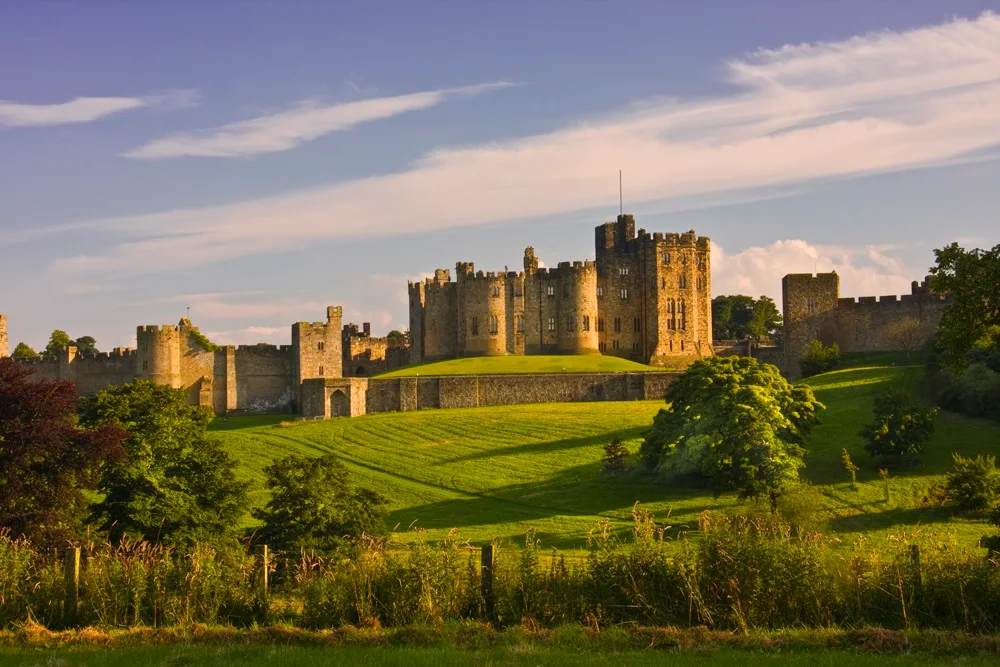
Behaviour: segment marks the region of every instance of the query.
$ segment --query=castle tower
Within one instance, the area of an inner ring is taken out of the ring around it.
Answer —
[[[473,264],[459,263],[456,267],[458,274],[457,286],[459,354],[463,356],[492,356],[505,355],[507,351],[507,297],[506,274],[493,272],[485,273],[481,271],[473,273]]]
[[[298,322],[292,325],[292,342],[293,390],[298,398],[299,385],[306,379],[324,377],[338,378],[343,376],[342,367],[343,363],[342,350],[342,306],[328,306],[327,311],[327,321],[314,323]]]
[[[181,327],[168,325],[160,326],[154,325],[138,326],[136,335],[137,343],[137,377],[176,388],[181,388]]]
[[[8,356],[8,345],[7,322],[7,315],[0,313],[0,358]]]
[[[815,274],[787,274],[782,280],[782,306],[784,322],[783,329],[785,371],[794,377],[798,375],[798,362],[810,340],[823,338],[820,325],[825,315],[837,309],[839,296],[839,277],[836,272]],[[823,341],[827,344],[832,341]]]
[[[558,265],[556,278],[559,316],[557,322],[558,334],[558,351],[562,354],[595,354],[599,352],[599,343],[597,321],[597,270],[594,262],[563,262]]]

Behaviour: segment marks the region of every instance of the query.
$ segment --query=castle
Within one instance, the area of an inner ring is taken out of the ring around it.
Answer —
[[[910,337],[922,341],[931,337],[951,299],[930,291],[927,281],[912,283],[910,296],[840,298],[838,274],[788,274],[782,280],[784,327],[782,347],[750,349],[744,342],[726,349],[713,347],[709,238],[694,235],[636,232],[633,215],[624,215],[595,228],[596,261],[561,262],[553,269],[541,268],[532,248],[525,248],[523,272],[478,273],[471,262],[457,262],[454,283],[447,269],[437,269],[433,278],[408,284],[410,329],[403,336],[372,338],[369,323],[342,325],[342,307],[328,306],[326,322],[299,322],[291,325],[291,345],[215,346],[185,317],[176,325],[136,327],[136,348],[117,348],[109,353],[81,355],[74,346],[61,351],[58,357],[23,362],[40,378],[73,380],[83,396],[140,378],[185,390],[190,403],[206,406],[219,415],[296,412],[310,418],[389,411],[555,401],[660,398],[674,374],[659,372],[380,378],[370,377],[411,363],[475,355],[596,354],[625,357],[651,365],[681,368],[698,358],[715,354],[752,354],[779,367],[792,380],[799,376],[798,362],[811,340],[837,344],[846,353],[900,349],[897,324],[907,318]],[[0,313],[0,358],[8,354],[7,317]]]
[[[525,249],[523,272],[476,272],[472,262],[457,262],[455,283],[447,269],[437,269],[433,278],[409,283],[410,363],[476,355],[601,354],[630,358],[651,365],[680,366],[696,358],[712,354],[710,243],[708,237],[697,237],[693,231],[682,234],[636,232],[633,215],[619,215],[616,221],[596,227],[596,261],[561,262],[553,269],[540,268],[532,247]]]

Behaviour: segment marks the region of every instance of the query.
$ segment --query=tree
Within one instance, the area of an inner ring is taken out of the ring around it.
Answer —
[[[32,373],[12,359],[0,359],[0,528],[9,529],[16,535],[25,535],[40,543],[56,544],[79,535],[88,503],[87,493],[95,489],[101,465],[115,460],[124,454],[122,443],[126,433],[112,425],[85,430],[76,425],[77,392],[74,383],[66,381],[31,380]]]
[[[1000,244],[987,251],[977,249],[966,251],[955,242],[943,248],[935,249],[936,265],[931,268],[931,288],[936,292],[949,294],[952,300],[951,305],[944,311],[936,336],[936,343],[944,351],[945,364],[958,371],[966,365],[966,354],[994,328],[1000,326]]]
[[[382,535],[386,533],[387,501],[375,492],[365,489],[357,489],[351,486],[347,469],[333,455],[311,458],[292,455],[275,462],[264,469],[267,487],[272,496],[264,508],[255,510],[252,514],[264,524],[255,536],[257,540],[279,550],[303,548],[323,553],[332,551],[364,533],[368,535]]]
[[[840,347],[835,343],[828,347],[824,346],[821,341],[814,339],[808,344],[802,357],[799,361],[800,369],[803,378],[808,377],[831,370],[840,364]]]
[[[963,457],[953,453],[955,471],[946,474],[946,494],[948,499],[962,510],[969,511],[985,510],[991,508],[1000,496],[1000,479],[995,466],[996,456],[983,457],[980,453],[975,459]]]
[[[615,473],[624,472],[627,468],[626,462],[629,455],[629,451],[621,442],[620,438],[614,437],[610,443],[604,446],[604,454],[602,458],[603,463],[602,472],[609,473]]]
[[[15,348],[11,356],[15,361],[22,362],[32,361],[40,359],[42,357],[35,350],[23,342],[19,342]]]
[[[890,341],[900,349],[907,353],[907,359],[911,356],[912,352],[919,350],[923,345],[927,337],[919,319],[911,316],[905,316],[894,321],[888,326],[887,336]]]
[[[96,347],[96,340],[90,336],[82,336],[71,343],[77,348],[79,353],[90,355],[96,354],[100,351]]]
[[[126,536],[154,542],[179,543],[231,534],[246,510],[247,484],[235,478],[236,461],[204,433],[211,415],[205,408],[187,405],[185,391],[147,381],[137,380],[128,384],[111,387],[82,402],[81,423],[90,426],[113,424],[126,430],[129,434],[124,443],[126,457],[105,467],[98,487],[105,497],[93,507],[92,518],[115,542]]]
[[[387,335],[387,338],[389,342],[393,344],[400,345],[404,344],[406,339],[406,334],[396,329],[392,329]]]
[[[749,335],[749,328],[754,312],[754,301],[752,297],[741,295],[719,295],[712,300],[713,336],[714,340],[745,340]]]
[[[842,448],[842,454],[841,458],[842,464],[849,475],[851,480],[851,489],[857,489],[856,473],[861,469],[858,466],[854,464],[846,448]]]
[[[753,304],[753,309],[750,321],[747,328],[747,333],[753,340],[758,342],[764,338],[776,339],[780,337],[783,317],[779,312],[775,303],[770,297],[762,296]]]
[[[56,329],[52,332],[48,343],[42,355],[49,358],[58,358],[60,352],[66,349],[72,344],[72,340],[65,331]]]
[[[880,456],[885,463],[891,458],[898,463],[904,458],[912,458],[920,453],[933,431],[934,418],[939,410],[918,404],[909,392],[898,389],[892,389],[875,398],[873,406],[873,421],[863,427],[859,434],[865,441],[865,448],[872,457]]]
[[[669,386],[666,396],[667,408],[659,411],[639,451],[647,470],[673,474],[696,472],[709,479],[716,493],[734,489],[741,499],[767,496],[774,510],[778,497],[787,484],[798,479],[798,471],[804,464],[801,443],[824,406],[815,399],[810,387],[790,385],[773,365],[758,363],[754,358],[730,356],[701,359],[692,364],[683,375]]]

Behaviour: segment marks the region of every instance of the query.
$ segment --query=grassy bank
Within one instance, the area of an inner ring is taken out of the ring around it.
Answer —
[[[241,463],[243,475],[257,482],[254,504],[265,503],[261,469],[270,461],[290,453],[309,455],[336,454],[351,470],[359,482],[389,497],[392,521],[402,540],[439,539],[453,529],[476,545],[497,537],[520,538],[528,526],[536,528],[544,545],[578,549],[598,519],[627,530],[633,505],[637,501],[660,517],[669,516],[673,535],[694,528],[699,514],[706,510],[730,510],[737,505],[732,495],[715,498],[704,488],[666,484],[636,472],[612,479],[600,473],[602,446],[617,436],[635,453],[662,401],[531,405],[379,414],[358,418],[280,426],[281,416],[217,419],[212,428]],[[924,498],[952,466],[951,454],[997,453],[1000,424],[946,413],[939,417],[936,431],[918,465],[892,473],[888,503],[874,462],[866,455],[857,432],[870,416],[872,398],[886,387],[914,385],[922,368],[898,355],[872,355],[854,360],[856,365],[807,380],[828,408],[808,442],[807,466],[802,475],[811,485],[788,500],[788,510],[817,519],[819,527],[851,542],[861,531],[876,540],[902,528],[952,534],[965,545],[974,545],[987,528],[980,520],[956,516],[950,509],[931,506]],[[852,489],[839,459],[845,447],[860,467],[858,489]]]

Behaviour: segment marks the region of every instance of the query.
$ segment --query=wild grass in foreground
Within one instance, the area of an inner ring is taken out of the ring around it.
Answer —
[[[56,634],[28,627],[16,633],[0,633],[0,663],[10,666],[83,665],[98,667],[139,664],[188,665],[239,665],[265,663],[276,665],[478,665],[497,664],[595,665],[604,664],[655,665],[669,664],[688,665],[796,665],[986,665],[995,663],[1000,638],[971,637],[953,633],[929,632],[893,632],[877,629],[805,631],[795,630],[779,633],[736,633],[628,626],[596,631],[572,625],[546,630],[521,625],[501,631],[478,622],[429,627],[418,626],[395,630],[346,628],[312,633],[277,626],[240,631],[229,628],[193,627],[177,631],[155,631],[140,628],[109,633],[90,629]]]

